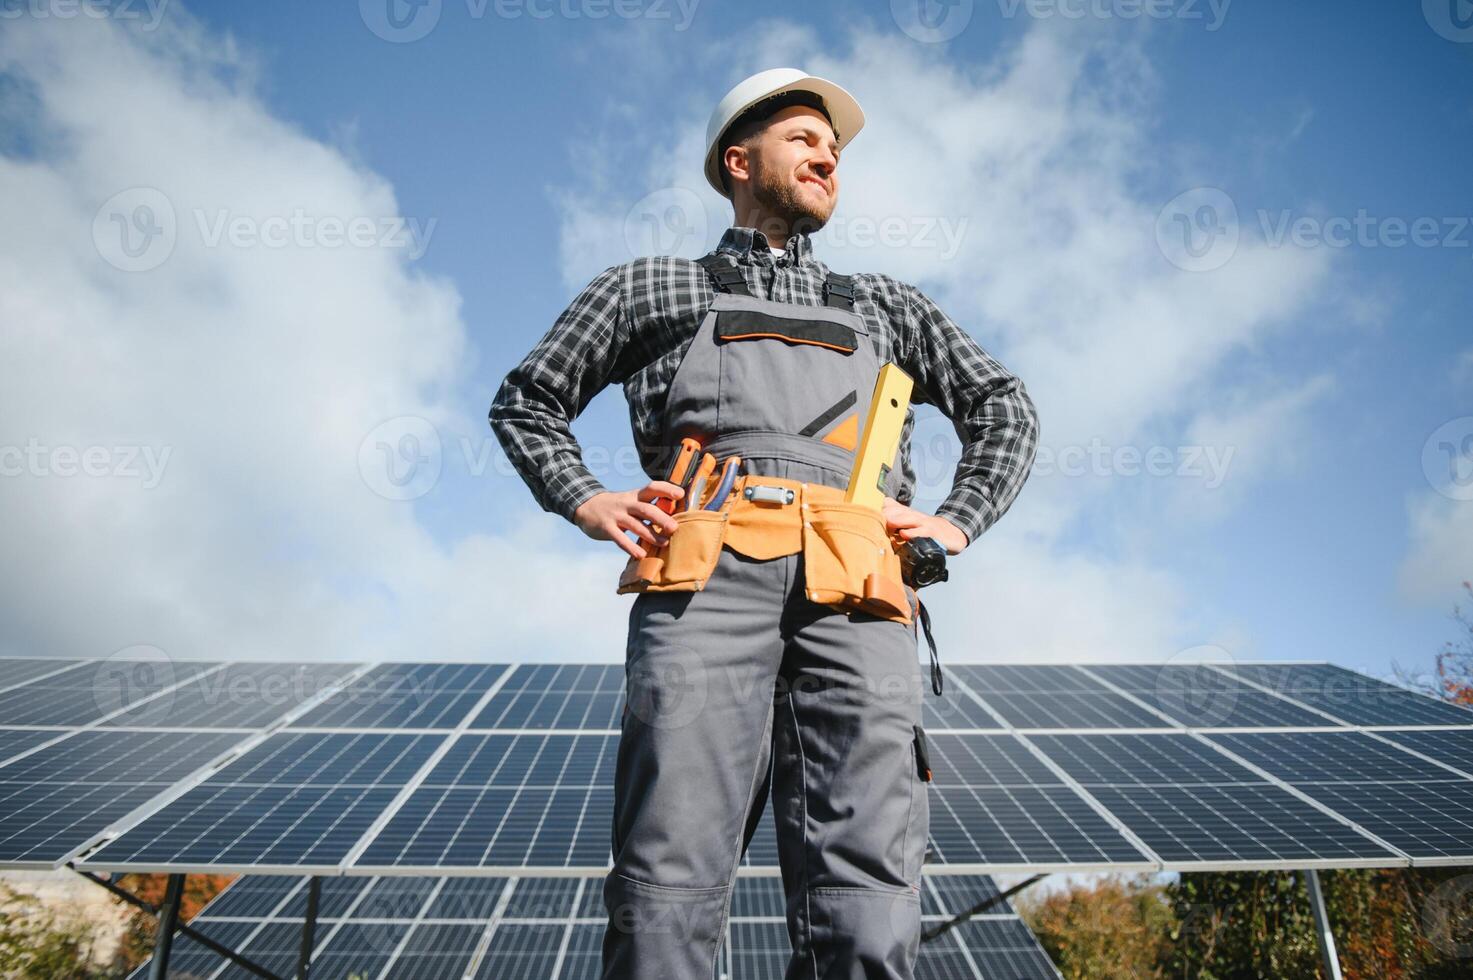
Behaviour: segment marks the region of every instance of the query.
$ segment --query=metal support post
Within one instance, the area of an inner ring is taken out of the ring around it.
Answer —
[[[303,923],[298,963],[295,975],[296,980],[308,980],[310,973],[312,955],[315,943],[315,929],[319,906],[321,883],[320,877],[313,876],[309,879],[307,892],[305,918]]]
[[[1330,926],[1327,910],[1318,874],[1316,870],[1308,870],[1305,875],[1315,922],[1316,933],[1323,963],[1324,970],[1328,980],[1342,980],[1335,942]]]
[[[174,935],[177,928],[185,876],[181,874],[171,874],[167,880],[165,899],[159,913],[154,949],[149,976],[151,980],[166,980]]]

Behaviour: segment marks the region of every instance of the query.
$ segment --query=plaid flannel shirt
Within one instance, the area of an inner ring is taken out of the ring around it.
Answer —
[[[646,473],[668,448],[662,445],[661,421],[669,385],[716,292],[703,268],[689,259],[652,255],[607,268],[582,290],[528,355],[505,378],[491,404],[489,420],[500,444],[542,508],[571,520],[578,506],[606,488],[585,465],[569,425],[607,384],[620,383],[624,388],[637,449]],[[854,275],[855,311],[865,319],[881,362],[894,361],[916,381],[912,403],[933,404],[951,420],[963,447],[951,490],[936,512],[958,526],[972,543],[1005,513],[1025,482],[1038,445],[1037,412],[1021,380],[1010,373],[917,288],[880,273]],[[793,234],[783,256],[775,256],[757,230],[733,226],[724,233],[716,250],[733,254],[754,296],[801,304],[822,305],[826,266],[814,256],[808,234]],[[903,486],[896,499],[907,505],[913,497],[915,477],[909,454],[915,411],[910,410],[903,428],[900,455]]]

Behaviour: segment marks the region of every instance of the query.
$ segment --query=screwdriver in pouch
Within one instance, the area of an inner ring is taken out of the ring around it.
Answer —
[[[704,453],[699,465],[691,482],[685,501],[685,511],[692,511],[699,508],[699,501],[704,492],[705,486],[716,465],[715,457],[709,453]]]

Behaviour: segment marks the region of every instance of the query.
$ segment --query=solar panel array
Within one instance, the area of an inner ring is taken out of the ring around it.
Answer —
[[[614,766],[625,710],[621,664],[230,664],[154,661],[65,662],[0,659],[0,867],[55,867],[70,861],[98,871],[216,871],[263,874],[433,875],[438,873],[602,875],[608,867]],[[954,874],[1068,871],[1386,866],[1473,863],[1473,712],[1326,664],[1036,665],[950,664],[945,698],[926,697],[923,716],[934,756],[927,871]],[[769,810],[743,864],[745,873],[774,874],[777,858]]]
[[[608,920],[599,878],[403,877],[324,878],[321,888],[312,971],[313,976],[440,980],[454,976],[481,980],[596,980],[600,975],[602,943]],[[306,907],[307,879],[281,876],[248,876],[238,879],[197,916],[190,925],[280,976],[294,974]],[[1036,939],[1005,900],[921,943],[916,972],[917,980],[951,980],[978,977],[988,980],[1056,980],[1060,975]],[[742,876],[736,881],[725,939],[717,959],[716,978],[780,978],[791,953],[780,879]],[[938,876],[925,879],[922,895],[922,929],[932,932],[998,892],[987,876]],[[247,975],[204,946],[182,936],[175,943],[169,975],[210,980]],[[147,963],[132,975],[139,980],[149,975]]]

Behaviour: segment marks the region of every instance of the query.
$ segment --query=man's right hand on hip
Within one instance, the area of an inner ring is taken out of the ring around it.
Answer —
[[[678,501],[684,496],[684,490],[676,484],[661,480],[653,480],[641,488],[618,492],[606,491],[595,495],[579,506],[574,513],[574,522],[588,536],[597,540],[612,540],[633,558],[644,558],[647,553],[639,542],[656,547],[663,546],[678,526],[674,518],[661,510],[652,502],[659,497],[673,498]],[[632,541],[626,536],[625,531],[633,531],[640,542]]]

